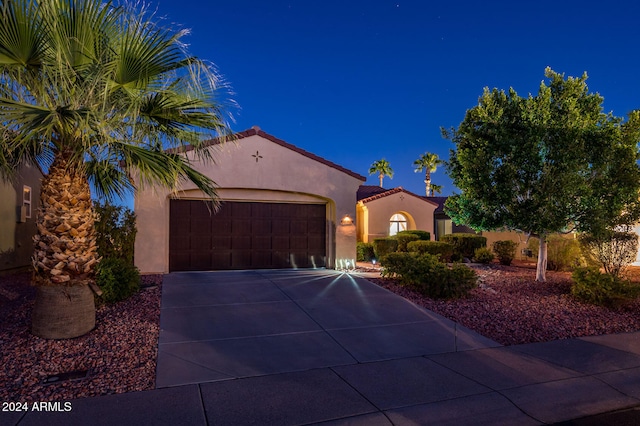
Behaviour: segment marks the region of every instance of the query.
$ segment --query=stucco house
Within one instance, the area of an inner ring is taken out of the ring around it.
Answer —
[[[388,190],[378,186],[362,185],[357,192],[356,220],[358,241],[371,242],[376,238],[391,236],[402,230],[425,230],[434,235],[434,213],[438,205],[430,200],[399,187]]]
[[[28,267],[31,263],[34,248],[33,239],[37,229],[36,224],[36,213],[39,206],[39,196],[43,174],[41,170],[37,165],[26,164],[21,167],[15,179],[10,182],[0,181],[0,232],[0,271],[8,271]]]
[[[172,271],[275,268],[333,267],[356,257],[356,192],[365,177],[275,137],[255,127],[237,134],[237,141],[220,144],[218,140],[210,140],[208,149],[213,151],[216,164],[194,163],[194,167],[217,183],[222,206],[218,212],[211,214],[204,194],[189,182],[178,193],[156,188],[142,188],[135,197],[138,230],[135,246],[135,262],[142,273],[164,273]],[[192,156],[188,150],[184,155]]]

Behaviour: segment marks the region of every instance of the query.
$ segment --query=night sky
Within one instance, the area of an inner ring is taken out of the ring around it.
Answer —
[[[587,71],[589,89],[605,97],[604,110],[621,117],[640,106],[639,49],[640,41],[640,3],[633,1],[457,1],[307,0],[237,0],[215,1],[189,0],[156,0],[149,3],[166,24],[192,30],[185,40],[192,54],[215,63],[235,92],[233,98],[239,105],[232,128],[237,132],[258,125],[266,132],[368,177],[367,184],[377,184],[377,177],[367,175],[371,162],[385,157],[396,173],[392,181],[385,177],[385,188],[399,186],[424,195],[423,175],[414,173],[412,163],[422,152],[434,152],[446,161],[453,144],[442,138],[440,128],[456,126],[462,121],[466,110],[476,105],[484,87],[513,88],[522,96],[537,92],[546,67],[576,77]],[[457,191],[441,166],[432,177],[433,182],[444,186],[443,196]]]

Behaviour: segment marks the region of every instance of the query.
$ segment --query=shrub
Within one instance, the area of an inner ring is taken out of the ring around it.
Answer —
[[[429,241],[430,239],[430,234],[428,231],[418,230],[404,230],[406,231],[401,231],[396,235],[404,235],[408,234],[415,235],[419,237],[419,240]]]
[[[518,245],[515,241],[509,240],[500,240],[494,242],[492,247],[499,261],[503,265],[510,265],[516,254],[516,250]]]
[[[586,261],[582,253],[580,242],[575,239],[565,238],[560,235],[554,234],[547,237],[547,270],[572,270],[577,267],[581,267],[586,265]],[[530,248],[537,259],[539,247],[539,240],[536,238],[530,238],[528,246]]]
[[[357,242],[357,261],[368,262],[375,258],[374,248],[372,243]]]
[[[124,259],[111,257],[101,260],[96,269],[96,282],[101,289],[103,294],[97,298],[98,303],[102,302],[107,303],[114,303],[128,298],[139,290],[140,282],[140,277],[138,269],[135,266]]]
[[[439,261],[437,257],[429,254],[405,253],[391,253],[384,258],[383,277],[397,277],[400,283],[407,286],[428,297],[435,298],[455,298],[465,296],[477,284],[477,276],[474,271],[464,265],[456,264],[451,268]]]
[[[611,307],[622,304],[637,298],[640,292],[638,286],[627,280],[624,280],[619,277],[608,274],[602,274],[598,268],[594,267],[580,267],[575,269],[572,275],[574,282],[571,289],[572,294],[581,301],[593,304]]]
[[[398,242],[398,246],[397,251],[402,252],[407,252],[407,244],[420,239],[418,235],[406,233],[398,233],[395,237]]]
[[[453,245],[444,242],[438,241],[424,241],[420,240],[411,242],[407,245],[408,251],[420,254],[429,254],[438,256],[440,261],[445,262],[450,262],[451,258],[453,254]]]
[[[398,247],[398,241],[394,238],[389,237],[387,238],[380,238],[374,239],[373,244],[374,253],[376,258],[382,263],[382,258],[390,253],[396,252]]]
[[[134,248],[136,232],[135,219],[135,213],[125,207],[112,205],[107,203],[103,204],[95,202],[94,207],[96,214],[95,228],[96,232],[96,240],[98,251],[98,255],[105,258],[121,258],[132,264],[134,257]]]
[[[494,259],[494,253],[486,247],[482,247],[475,250],[473,259],[478,263],[487,264],[491,263]]]
[[[584,235],[580,237],[580,242],[584,250],[597,262],[602,265],[606,273],[615,276],[619,276],[624,269],[636,259],[638,247],[638,235],[630,232],[613,232],[599,238],[588,235]]]
[[[486,237],[474,234],[462,233],[455,234],[449,234],[443,235],[440,239],[440,241],[447,242],[454,246],[454,256],[461,258],[466,258],[471,259],[473,256],[476,249],[479,248],[486,247]]]

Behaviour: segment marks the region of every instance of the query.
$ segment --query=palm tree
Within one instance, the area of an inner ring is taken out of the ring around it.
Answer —
[[[371,166],[369,170],[369,175],[377,173],[379,174],[380,187],[383,187],[383,180],[384,176],[388,176],[389,178],[393,178],[393,171],[388,161],[383,158],[383,159],[375,161]]]
[[[191,167],[193,159],[210,160],[211,155],[202,142],[205,135],[225,137],[230,133],[225,114],[225,103],[219,99],[227,88],[211,65],[187,55],[181,40],[186,31],[175,32],[155,24],[146,10],[128,6],[117,7],[99,0],[0,0],[0,177],[9,179],[22,162],[38,162],[47,173],[42,182],[33,260],[34,276],[37,292],[32,321],[32,333],[47,338],[68,338],[85,334],[95,326],[95,310],[90,287],[98,260],[96,249],[90,182],[99,196],[108,199],[125,194],[141,185],[159,184],[176,190],[184,180],[190,180],[215,201],[215,183]],[[190,156],[182,155],[188,144]]]
[[[418,159],[414,161],[413,165],[415,166],[415,172],[420,172],[425,171],[425,189],[427,197],[431,196],[431,173],[437,171],[437,166],[444,162],[438,158],[437,154],[429,153],[425,153],[420,155]]]
[[[432,194],[436,194],[434,193],[440,194],[442,193],[443,187],[442,185],[432,184],[431,185],[431,190]]]

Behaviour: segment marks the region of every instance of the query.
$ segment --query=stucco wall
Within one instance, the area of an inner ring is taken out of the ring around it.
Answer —
[[[480,234],[487,238],[487,248],[492,249],[493,243],[500,240],[510,240],[518,243],[516,250],[516,259],[525,260],[532,260],[526,256],[522,255],[522,250],[527,249],[527,235],[521,232],[511,231],[484,231]]]
[[[327,205],[327,265],[333,267],[336,259],[354,259],[356,238],[355,225],[341,226],[340,221],[346,214],[355,219],[356,191],[362,180],[257,135],[253,135],[235,142],[212,146],[215,164],[193,163],[196,169],[213,179],[220,189],[220,199],[232,201],[245,201],[320,203]],[[176,194],[157,188],[145,188],[138,193],[135,200],[138,229],[136,241],[135,258],[136,265],[144,273],[168,272],[169,246],[169,197],[198,199],[203,196],[191,182],[184,184],[182,191]],[[193,154],[188,152],[189,159],[194,160]]]
[[[37,210],[40,204],[39,196],[41,185],[42,173],[36,165],[24,165],[20,170],[19,175],[10,183],[0,181],[0,225],[0,252],[5,253],[0,255],[0,271],[26,267],[30,266],[33,253],[33,237],[36,232],[36,220]],[[17,208],[23,204],[23,189],[25,185],[31,187],[31,217],[22,222],[17,222]]]
[[[434,231],[434,212],[437,206],[413,195],[403,192],[393,194],[363,203],[358,203],[358,219],[362,226],[359,230],[359,238],[366,242],[370,242],[377,238],[389,236],[389,221],[393,214],[400,213],[407,217],[408,221],[408,229],[413,230],[417,229],[430,232],[433,239]]]

